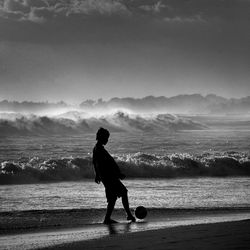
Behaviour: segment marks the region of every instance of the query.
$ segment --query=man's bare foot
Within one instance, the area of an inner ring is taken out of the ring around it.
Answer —
[[[129,221],[136,222],[136,220],[134,216],[132,215],[131,215],[127,217],[128,222]]]

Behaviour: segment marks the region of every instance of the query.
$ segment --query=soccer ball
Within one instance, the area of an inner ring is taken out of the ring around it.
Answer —
[[[146,208],[142,206],[138,206],[135,211],[135,216],[139,219],[143,219],[147,216],[147,212]]]

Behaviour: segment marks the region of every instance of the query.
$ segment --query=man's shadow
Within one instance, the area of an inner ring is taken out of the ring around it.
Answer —
[[[114,235],[127,233],[132,232],[136,230],[141,229],[143,231],[147,228],[148,224],[148,222],[143,220],[144,221],[139,221],[136,223],[116,223],[107,225],[108,231],[109,231],[109,235]]]
[[[115,224],[111,224],[107,225],[107,227],[109,231],[109,235],[113,235],[126,233],[130,232],[131,228],[131,224],[133,223],[126,223],[122,224],[116,223]]]

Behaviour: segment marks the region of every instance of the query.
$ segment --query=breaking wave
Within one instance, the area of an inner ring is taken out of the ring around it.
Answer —
[[[144,115],[130,114],[122,112],[118,112],[101,116],[88,116],[84,113],[73,111],[60,115],[51,117],[47,116],[25,115],[12,113],[8,114],[4,113],[0,114],[0,135],[10,136],[11,135],[44,135],[67,134],[77,134],[85,132],[95,132],[98,128],[102,126],[108,129],[112,132],[127,131],[133,132],[134,131],[147,131],[145,132],[163,131],[172,130],[170,131],[181,130],[199,130],[204,129],[207,127],[200,123],[192,121],[192,120],[178,116],[166,114],[148,115]]]
[[[147,154],[138,152],[134,154],[126,154],[114,156],[121,170],[129,178],[165,178],[188,177],[199,177],[208,176],[212,177],[241,176],[250,176],[250,156],[245,153],[234,152],[214,153],[205,153],[201,155],[195,156],[188,154],[175,154],[165,155]],[[35,157],[30,159],[24,158],[17,161],[5,161],[1,163],[0,176],[0,184],[32,183],[58,181],[68,181],[79,180],[89,178],[93,178],[94,174],[91,157],[79,158],[48,159],[46,160]]]

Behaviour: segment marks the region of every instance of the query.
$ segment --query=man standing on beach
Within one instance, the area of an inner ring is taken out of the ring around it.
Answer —
[[[109,131],[101,127],[97,132],[96,137],[97,142],[93,150],[93,162],[96,175],[95,177],[95,181],[98,185],[101,181],[105,187],[105,191],[108,204],[105,218],[103,224],[109,224],[116,223],[116,221],[112,220],[111,217],[117,198],[122,197],[122,203],[127,214],[127,220],[134,222],[136,221],[130,210],[129,205],[126,187],[122,184],[121,180],[125,179],[125,175],[121,173],[119,167],[116,163],[112,156],[106,151],[104,147],[107,143],[110,135]]]

